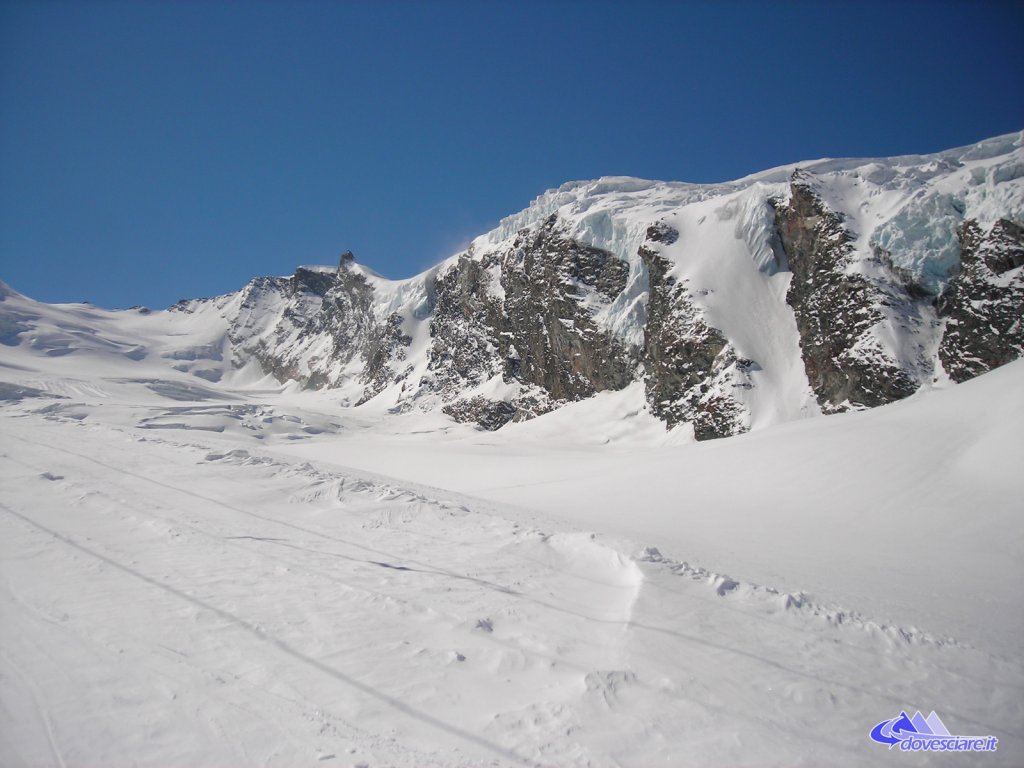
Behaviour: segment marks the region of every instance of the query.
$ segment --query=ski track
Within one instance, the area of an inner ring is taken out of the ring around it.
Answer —
[[[771,238],[776,200],[792,197],[794,164],[715,186],[608,177],[551,189],[462,252],[409,280],[390,281],[357,264],[308,269],[287,280],[255,278],[242,291],[157,312],[43,304],[0,286],[0,766],[177,767],[348,765],[405,768],[466,766],[833,765],[1024,765],[1024,536],[1017,478],[1024,463],[1024,360],[954,387],[936,357],[942,323],[909,324],[882,298],[884,323],[850,353],[893,357],[923,385],[916,395],[880,409],[820,418],[786,291],[791,276]],[[695,309],[740,358],[707,394],[734,399],[749,435],[695,444],[688,425],[669,430],[653,414],[642,370],[629,385],[484,434],[441,413],[450,398],[513,397],[490,329],[470,366],[487,379],[466,389],[442,381],[432,363],[435,325],[446,336],[436,280],[469,258],[489,272],[491,299],[506,300],[501,261],[515,266],[521,231],[539,233],[554,214],[564,235],[613,254],[628,266],[627,287],[606,303],[586,280],[561,281],[604,334],[640,349],[646,338],[650,268],[639,246],[653,247]],[[958,258],[953,232],[962,222],[1021,221],[1021,132],[930,156],[801,162],[805,180],[854,236],[852,270],[903,295],[893,280],[947,280]],[[867,737],[879,720],[933,709],[956,734],[997,736],[1000,751],[986,755],[894,754]],[[330,302],[362,301],[359,284],[373,292],[368,313],[341,350]],[[322,391],[271,378],[269,362],[300,380],[331,382]],[[384,321],[410,341],[376,338]],[[378,365],[355,352],[380,348],[389,358]],[[324,305],[310,279],[332,288]]]
[[[317,660],[305,655],[246,620],[129,567],[43,525],[20,513],[0,504],[0,510],[72,548],[149,585],[162,590],[197,608],[210,613],[243,630],[261,642],[269,645],[318,671],[362,692],[379,699],[396,710],[465,741],[472,743],[514,762],[519,763],[525,762],[512,752],[502,748],[473,734],[406,705],[401,701],[385,695],[376,689],[348,676]],[[53,733],[45,717],[51,738]],[[55,755],[59,753],[54,744]]]
[[[470,497],[364,472],[325,470],[272,451],[175,441],[81,417],[71,410],[5,417],[2,455],[5,603],[13,621],[3,631],[4,662],[30,691],[51,762],[123,764],[127,749],[138,764],[186,763],[307,764],[309,760],[394,765],[596,765],[715,761],[802,764],[863,762],[875,747],[864,739],[873,713],[926,705],[927,692],[958,687],[960,706],[944,708],[943,716],[1005,741],[993,765],[1024,741],[1018,725],[1024,693],[1018,660],[990,656],[956,640],[892,626],[663,557],[658,552]],[[57,667],[86,660],[107,686],[85,692],[38,667],[38,659],[8,632],[38,636],[40,623],[50,626],[44,651]],[[130,704],[148,679],[167,692],[168,706]],[[96,735],[96,718],[58,701],[70,690],[83,706],[107,713]],[[30,753],[0,737],[0,757]],[[165,750],[150,756],[133,726]],[[55,580],[41,584],[30,575],[43,567]],[[164,614],[171,620],[148,629],[148,617]],[[179,752],[164,746],[184,733]]]
[[[42,725],[46,738],[47,745],[52,761],[61,768],[66,768],[66,763],[60,750],[49,711],[38,687],[29,675],[27,675],[0,649],[0,661],[6,669],[11,670],[24,688],[28,690],[32,713]],[[14,705],[24,711],[25,703],[25,698],[21,696]],[[4,676],[0,674],[0,680]]]

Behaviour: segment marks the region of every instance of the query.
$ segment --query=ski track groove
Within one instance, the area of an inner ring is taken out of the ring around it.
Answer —
[[[315,659],[302,653],[248,621],[225,610],[152,577],[148,576],[38,522],[0,502],[0,510],[20,520],[25,524],[78,551],[100,562],[209,613],[242,630],[262,643],[270,646],[315,670],[378,700],[401,713],[462,740],[471,743],[515,764],[536,766],[537,764],[522,757],[513,751],[499,746],[475,734],[419,710]]]
[[[355,558],[347,555],[276,542],[271,543],[314,553],[337,557],[356,562],[362,562],[390,569],[437,575],[469,581],[510,596],[522,599],[544,608],[598,624],[626,627],[665,635],[689,643],[742,656],[792,676],[839,687],[864,695],[886,699],[895,706],[904,706],[903,699],[897,696],[826,678],[732,646],[675,630],[630,620],[609,619],[594,616],[546,601],[490,581],[452,572],[414,559],[406,558],[313,529],[243,509],[214,498],[200,494],[157,480],[64,448],[18,436],[12,436],[21,441],[64,453],[162,488],[178,492],[241,514],[386,557],[392,560],[404,560],[422,567],[417,569]],[[991,731],[991,726],[946,709],[960,718]],[[532,561],[537,565],[558,571],[550,565],[519,554],[520,559]],[[783,622],[774,622],[770,618],[753,614],[755,618],[771,622],[773,626],[788,626]],[[750,619],[751,612],[729,606],[732,610]],[[186,446],[207,451],[207,446],[192,444]],[[794,633],[803,634],[806,629],[793,626]],[[385,476],[376,476],[369,482],[379,482]],[[865,654],[872,655],[871,649],[862,649]],[[397,478],[386,478],[390,484],[395,482]],[[174,524],[189,525],[175,520]],[[577,578],[579,574],[567,574]]]
[[[243,544],[238,540],[251,540],[319,556],[340,558],[353,563],[371,565],[395,571],[422,574],[467,580],[513,598],[523,600],[551,610],[560,611],[588,621],[617,625],[628,629],[631,622],[605,619],[570,610],[538,599],[525,593],[478,579],[438,570],[420,569],[353,557],[349,555],[299,545],[283,540],[266,537],[242,536],[224,536],[211,532],[184,520],[156,514],[149,503],[146,511],[134,508],[132,513],[190,530],[217,543],[236,548],[248,554],[268,558],[360,593],[401,603],[419,612],[438,609],[433,606],[420,605],[398,595],[369,588],[311,566],[306,560],[295,560],[276,555],[263,548],[254,548]],[[531,649],[511,639],[502,639],[488,633],[481,636],[484,640],[533,657],[553,661],[584,673],[593,671],[587,667]],[[522,557],[543,568],[564,573],[538,560]],[[40,468],[12,459],[16,463],[37,472]],[[86,460],[91,458],[62,448],[65,452]],[[94,491],[117,503],[121,503],[103,491]],[[125,473],[134,478],[147,479],[132,473]],[[585,578],[576,574],[565,574],[572,577]]]
[[[348,587],[366,592],[365,587],[353,585],[294,561],[272,555],[262,546],[255,548],[241,544],[240,539],[247,539],[259,544],[289,548],[324,557],[338,557],[354,562],[377,566],[400,572],[405,571],[465,580],[512,597],[526,600],[546,609],[577,617],[587,621],[662,634],[690,644],[701,646],[713,651],[739,655],[761,665],[770,666],[790,678],[801,678],[844,689],[877,699],[884,699],[895,706],[904,707],[904,698],[883,691],[834,680],[801,669],[795,668],[746,650],[674,630],[628,619],[624,620],[601,618],[560,606],[490,581],[436,567],[431,564],[394,554],[321,531],[241,508],[218,499],[164,482],[65,448],[11,434],[16,439],[49,451],[57,451],[157,487],[179,493],[238,514],[301,532],[311,536],[385,557],[394,561],[412,563],[422,568],[415,568],[388,562],[361,559],[340,553],[302,546],[268,536],[244,536],[232,537],[215,534],[178,519],[172,519],[149,512],[148,516],[172,525],[181,526],[229,546],[235,546],[250,554],[273,558],[292,566],[297,566],[308,572],[323,576]],[[312,658],[306,656],[241,618],[197,599],[197,606],[214,612],[258,638],[301,661],[353,684],[358,682]],[[145,576],[97,552],[4,506],[3,509],[59,540],[114,567],[186,599],[193,598],[171,586]],[[684,593],[645,579],[643,583],[688,599],[724,607],[748,619],[758,619],[800,634],[806,633],[822,636],[826,633],[810,627],[793,627],[756,612],[747,611],[696,593]],[[442,503],[422,495],[423,486],[404,487],[396,478],[386,478],[389,487],[381,490],[399,493],[410,493],[414,498],[427,503]],[[299,465],[271,459],[267,462],[272,472],[282,473],[299,472],[312,467],[307,461]],[[565,572],[551,565],[519,553],[505,553],[523,560],[531,561],[536,566],[576,578],[587,579],[577,573]],[[972,718],[966,717],[947,707],[944,711],[962,720],[983,728],[990,732],[997,730],[1007,732],[1006,728],[998,729]],[[161,440],[157,442],[172,447],[209,450],[208,446]],[[377,476],[371,480],[362,473],[353,473],[354,477],[377,484],[385,476]],[[873,655],[870,649],[843,643],[859,653]],[[526,648],[512,646],[495,638],[489,638],[520,652],[530,654]],[[366,685],[367,692],[389,701],[395,701]],[[14,462],[33,469],[38,469],[11,457],[7,457]],[[916,660],[904,655],[901,661],[919,664]],[[504,748],[492,745],[506,760],[510,756],[500,751]],[[464,511],[479,514],[470,506],[463,506]],[[389,599],[401,600],[392,595],[376,593]],[[411,536],[421,536],[421,531],[409,530]],[[969,676],[950,670],[946,671],[961,677]],[[415,711],[410,707],[409,715],[416,717]],[[334,479],[345,480],[347,476],[335,476]],[[511,753],[519,761],[525,760],[518,755]],[[444,539],[425,534],[425,538]],[[462,496],[463,500],[472,502],[472,498]],[[447,724],[437,721],[442,729]],[[652,568],[661,564],[651,563]],[[443,493],[451,498],[452,494]]]
[[[54,727],[49,711],[45,704],[45,700],[34,680],[17,665],[1,648],[0,657],[5,662],[5,666],[13,671],[30,693],[32,700],[32,705],[37,714],[46,734],[50,750],[60,768],[68,768],[61,751],[55,734]]]

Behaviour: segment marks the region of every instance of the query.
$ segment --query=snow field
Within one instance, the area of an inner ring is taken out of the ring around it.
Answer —
[[[1022,671],[1018,655],[946,634],[941,618],[964,608],[961,593],[933,595],[935,627],[891,623],[922,598],[907,575],[931,562],[928,553],[908,553],[904,581],[879,617],[835,605],[828,590],[835,563],[827,545],[800,558],[779,552],[775,568],[803,575],[816,559],[814,594],[744,580],[764,565],[737,541],[731,562],[750,561],[750,569],[710,570],[714,526],[701,531],[716,511],[659,520],[642,514],[658,495],[642,467],[660,452],[675,464],[707,446],[653,449],[639,427],[604,445],[563,445],[565,467],[536,460],[545,420],[525,423],[504,438],[422,420],[418,439],[409,427],[317,415],[317,397],[291,393],[259,403],[183,402],[136,383],[134,401],[25,399],[3,407],[0,465],[2,708],[7,723],[0,745],[3,764],[210,765],[243,764],[441,765],[862,764],[878,757],[866,730],[901,708],[935,708],[966,732],[992,733],[1002,739],[993,764],[1012,764],[1021,747]],[[405,435],[378,470],[345,468],[333,457],[364,445],[367,458],[391,428]],[[574,454],[594,458],[614,483],[627,471],[639,479],[625,504],[589,476],[575,474]],[[769,505],[750,509],[743,524],[771,555],[778,518]],[[1013,369],[986,388],[966,385],[946,393],[987,400],[1021,376]],[[793,448],[786,435],[767,433],[716,444]],[[822,428],[901,414],[891,409],[803,423]],[[482,484],[503,475],[505,490],[460,491],[456,476]],[[989,614],[991,633],[1019,649],[1018,641]],[[958,576],[979,586],[990,580],[977,564]],[[903,409],[932,418],[931,395]],[[990,477],[1002,468],[968,452],[959,462],[982,461]],[[613,405],[592,403],[603,420]],[[606,494],[603,506],[583,490]],[[983,423],[975,450],[992,428]],[[438,457],[452,470],[434,473]]]

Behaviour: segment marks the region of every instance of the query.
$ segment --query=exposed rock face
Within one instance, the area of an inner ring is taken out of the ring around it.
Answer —
[[[853,261],[852,237],[845,227],[841,216],[828,208],[814,191],[813,178],[798,171],[793,175],[789,205],[776,206],[776,220],[789,267],[793,274],[786,300],[793,309],[799,330],[801,351],[809,381],[823,410],[830,413],[852,407],[872,407],[906,397],[917,389],[918,383],[880,347],[873,332],[887,320],[881,308],[903,302],[899,291],[883,291],[863,274],[852,271]],[[913,314],[913,308],[904,307],[904,313]]]
[[[751,418],[742,393],[753,387],[757,363],[740,355],[726,334],[709,323],[688,280],[672,277],[673,261],[661,253],[676,244],[680,233],[663,221],[650,226],[637,254],[647,282],[642,348],[629,345],[600,325],[599,314],[626,291],[631,267],[612,253],[583,244],[568,235],[556,215],[535,227],[523,229],[499,248],[477,255],[471,249],[428,281],[423,311],[430,338],[425,366],[419,369],[406,356],[412,341],[408,313],[382,313],[374,288],[347,252],[336,271],[300,269],[290,278],[260,278],[244,289],[230,332],[236,365],[252,357],[279,380],[294,379],[309,387],[333,387],[353,379],[364,386],[354,402],[363,402],[402,382],[402,408],[429,395],[454,419],[496,429],[603,391],[624,388],[643,372],[648,408],[670,427],[690,422],[698,441],[733,435],[749,430]],[[774,201],[775,232],[792,276],[786,297],[795,317],[806,376],[824,413],[876,406],[908,396],[934,374],[935,345],[941,325],[936,308],[946,323],[937,355],[954,381],[963,381],[1024,354],[1021,308],[1024,304],[1024,228],[1002,219],[986,234],[971,220],[960,229],[962,268],[937,298],[892,264],[890,254],[877,246],[872,255],[857,254],[842,215],[830,209],[815,190],[816,178],[798,171],[792,178],[788,204]],[[879,340],[895,334],[902,337],[900,357]]]
[[[436,279],[431,335],[433,339],[427,384],[454,401],[445,406],[445,412],[460,420],[472,420],[488,428],[497,428],[511,420],[533,417],[561,403],[586,398],[601,390],[622,388],[632,380],[636,354],[594,323],[596,308],[613,300],[625,287],[629,267],[610,253],[581,244],[562,233],[554,215],[537,230],[520,232],[505,249],[475,260],[469,253]],[[478,393],[465,400],[460,394],[500,375],[504,384],[516,385],[518,393],[509,400],[493,401]]]
[[[629,267],[610,253],[583,245],[567,237],[559,231],[556,217],[552,216],[537,233],[521,233],[502,260],[502,285],[505,295],[504,308],[510,333],[507,347],[499,340],[499,349],[509,361],[518,358],[517,375],[522,381],[542,387],[555,400],[576,400],[606,389],[619,389],[631,382],[633,369],[629,352],[608,333],[598,328],[592,318],[595,304],[612,301],[625,287]]]
[[[999,219],[986,234],[974,221],[966,221],[959,231],[961,262],[961,270],[938,301],[939,312],[946,320],[945,331],[937,353],[944,368],[954,381],[961,382],[1016,359],[1024,355],[1024,228],[1005,219]]]
[[[490,399],[481,395],[468,398],[462,398],[443,406],[443,412],[462,423],[474,423],[486,430],[493,431],[514,420],[520,411],[519,406],[508,401]]]
[[[647,398],[651,410],[671,427],[685,421],[692,422],[696,439],[701,440],[736,434],[747,430],[743,406],[729,395],[736,367],[749,367],[750,361],[738,361],[731,345],[718,330],[708,325],[690,299],[686,285],[678,283],[667,273],[672,265],[655,250],[656,243],[673,244],[679,234],[665,224],[649,227],[646,242],[640,249],[640,255],[648,272],[649,286],[644,352]]]
[[[354,259],[347,251],[336,271],[299,268],[291,278],[256,278],[244,288],[227,334],[234,353],[233,363],[237,368],[254,358],[265,372],[282,381],[295,380],[310,388],[336,387],[350,376],[367,385],[363,400],[378,393],[395,376],[411,338],[402,332],[402,318],[394,314],[379,322],[375,314],[373,289],[363,275],[351,269]]]
[[[365,402],[383,391],[392,381],[408,376],[411,371],[409,366],[405,365],[406,351],[413,339],[403,332],[403,317],[397,313],[391,313],[382,324],[376,325],[369,334],[363,353],[365,364],[362,380],[367,384],[361,402]]]
[[[443,399],[453,400],[464,391],[478,386],[504,371],[504,362],[495,342],[505,330],[505,319],[501,300],[494,292],[494,267],[499,259],[493,254],[484,263],[464,254],[454,266],[436,278],[433,285],[433,313],[430,323],[431,347],[428,367],[429,375],[420,383],[439,393]]]
[[[301,268],[291,278],[259,278],[238,293],[212,300],[216,322],[227,321],[227,343],[173,353],[176,369],[201,377],[221,376],[225,354],[237,368],[255,359],[266,373],[310,387],[339,388],[342,403],[375,402],[391,410],[440,409],[457,420],[491,429],[642,380],[648,410],[671,427],[689,422],[698,440],[734,435],[763,424],[890,403],[948,376],[960,382],[1024,355],[1024,133],[920,158],[815,161],[795,174],[783,168],[722,185],[691,185],[614,177],[562,185],[476,240],[466,252],[410,280],[390,281],[359,265],[347,251],[336,268]],[[17,342],[25,332],[13,316],[0,332],[0,342]]]

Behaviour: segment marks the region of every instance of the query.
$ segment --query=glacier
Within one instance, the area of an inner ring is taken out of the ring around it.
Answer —
[[[953,732],[994,734],[1000,746],[985,762],[1016,766],[1023,747],[1024,534],[1017,477],[1024,458],[1024,366],[1020,346],[1023,133],[928,156],[807,161],[713,186],[613,177],[561,185],[423,274],[391,281],[345,254],[337,266],[302,266],[289,276],[257,277],[239,291],[157,311],[39,303],[0,282],[0,763],[7,765],[345,765],[358,766],[865,765],[884,759],[869,730],[904,709],[935,711]],[[959,762],[937,753],[926,764]]]

